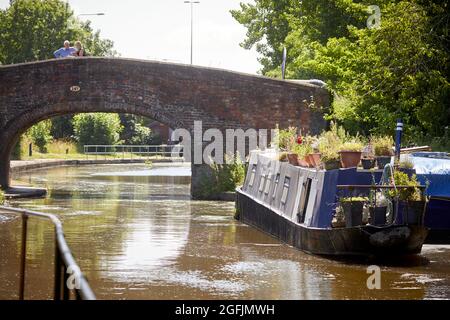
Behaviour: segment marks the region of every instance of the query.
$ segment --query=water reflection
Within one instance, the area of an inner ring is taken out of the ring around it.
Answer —
[[[302,253],[255,229],[234,221],[234,203],[190,201],[189,186],[166,173],[174,168],[149,168],[144,165],[64,167],[24,174],[18,179],[36,186],[46,186],[51,191],[46,199],[14,201],[13,205],[58,214],[63,221],[67,240],[76,258],[98,297],[102,299],[378,299],[398,299],[449,298],[450,292],[449,268],[450,246],[425,246],[423,256],[429,263],[408,263],[382,266],[382,291],[367,290],[367,264],[335,261]],[[44,221],[30,219],[26,299],[51,298],[53,275],[53,236],[51,226]],[[20,236],[20,220],[0,214],[0,299],[17,299]],[[150,171],[160,169],[156,176]]]

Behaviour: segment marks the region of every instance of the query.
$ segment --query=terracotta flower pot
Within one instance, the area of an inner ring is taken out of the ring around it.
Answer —
[[[361,156],[362,152],[354,151],[340,151],[341,162],[341,166],[344,168],[350,168],[357,167],[361,159]]]
[[[313,159],[311,155],[309,154],[305,156],[305,160],[308,165],[308,167],[314,167]]]
[[[288,153],[287,156],[288,160],[291,165],[297,166],[299,165],[298,162],[298,155],[294,153]]]
[[[321,153],[311,153],[310,156],[312,160],[311,160],[313,164],[314,167],[316,167],[320,166],[321,162]]]
[[[298,159],[298,164],[303,167],[309,167],[309,163],[304,159]]]

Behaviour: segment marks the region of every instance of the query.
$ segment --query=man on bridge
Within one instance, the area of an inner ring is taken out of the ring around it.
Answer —
[[[73,54],[77,51],[74,47],[70,47],[70,43],[67,39],[65,42],[64,40],[64,47],[61,48],[55,51],[54,54],[55,58],[63,58],[73,56]]]

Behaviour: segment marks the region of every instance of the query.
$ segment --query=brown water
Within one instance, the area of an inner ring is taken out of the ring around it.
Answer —
[[[450,246],[425,246],[422,255],[382,266],[381,290],[369,290],[366,285],[368,264],[335,261],[306,254],[281,243],[273,238],[233,219],[234,203],[190,201],[186,175],[189,169],[155,168],[150,171],[142,165],[111,166],[64,167],[32,172],[19,176],[18,180],[36,186],[46,186],[50,195],[45,199],[13,201],[11,205],[57,214],[62,219],[67,240],[78,263],[85,274],[98,298],[103,299],[381,299],[433,299],[450,298]],[[50,298],[52,294],[53,276],[53,231],[47,222],[30,218],[26,294],[27,299]],[[0,214],[0,299],[17,299],[20,238],[20,219]],[[166,177],[148,176],[160,173]],[[180,179],[167,175],[183,175]]]

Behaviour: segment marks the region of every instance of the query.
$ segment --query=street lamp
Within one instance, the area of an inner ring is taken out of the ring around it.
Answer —
[[[191,53],[190,60],[191,66],[193,63],[193,6],[194,4],[198,4],[201,2],[199,1],[184,1],[185,4],[190,4],[191,8]]]
[[[77,15],[77,17],[82,16],[103,16],[106,14],[104,13],[84,13],[86,14],[81,14]]]

